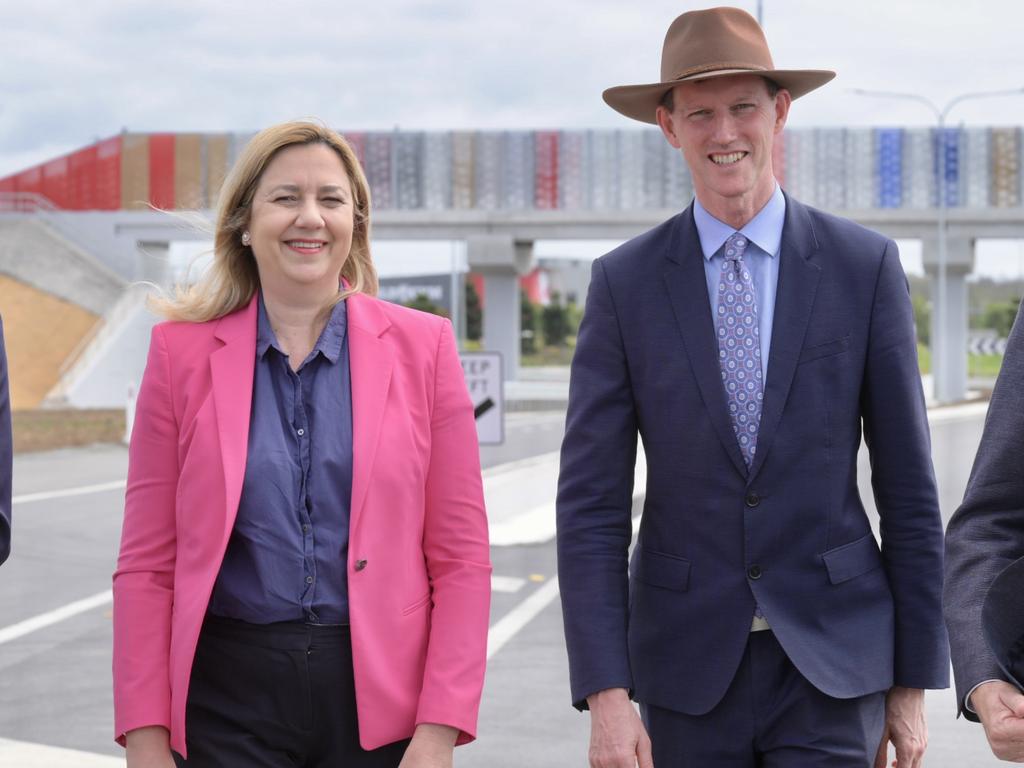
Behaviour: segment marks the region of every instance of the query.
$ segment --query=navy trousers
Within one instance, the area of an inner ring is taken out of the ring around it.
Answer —
[[[359,745],[349,628],[345,626],[319,626],[291,623],[259,625],[207,615],[199,638],[186,707],[186,737],[188,761],[175,754],[177,768],[397,768],[408,744],[408,739],[367,752]]]
[[[640,703],[641,715],[652,741],[654,765],[658,768],[871,768],[884,728],[884,691],[853,699],[836,699],[825,695],[808,682],[791,663],[771,631],[751,633],[740,667],[722,701],[709,714],[694,716]]]

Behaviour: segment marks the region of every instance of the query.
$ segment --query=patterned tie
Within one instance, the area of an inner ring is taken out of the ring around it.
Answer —
[[[750,272],[742,259],[749,242],[741,233],[735,233],[726,240],[724,261],[718,291],[717,328],[720,367],[730,415],[741,452],[749,469],[755,454],[763,400],[763,380],[756,294]]]

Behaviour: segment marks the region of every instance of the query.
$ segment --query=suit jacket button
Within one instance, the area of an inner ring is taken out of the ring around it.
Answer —
[[[362,559],[356,561],[355,566],[355,571],[361,571],[365,569],[367,565],[367,560]]]
[[[749,567],[747,573],[748,577],[752,580],[756,580],[762,577],[762,570],[760,566],[755,564]]]
[[[761,497],[757,493],[751,492],[746,496],[745,501],[746,506],[752,508],[757,507],[761,501]]]

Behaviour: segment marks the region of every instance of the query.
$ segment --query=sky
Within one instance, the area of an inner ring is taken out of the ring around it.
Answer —
[[[658,81],[663,33],[677,14],[710,4],[688,0],[647,0],[635,5],[609,0],[360,0],[132,1],[0,0],[0,177],[123,131],[248,131],[296,117],[317,117],[340,129],[415,129],[623,128],[637,125],[605,106],[599,94],[609,86]],[[960,93],[1024,87],[1023,0],[976,0],[970,3],[944,3],[933,0],[763,0],[763,22],[777,67],[834,69],[839,74],[833,82],[794,103],[790,126],[932,125],[936,116],[920,103],[852,94],[854,88],[917,93],[941,107]],[[1024,125],[1024,95],[964,102],[950,112],[950,124]],[[756,14],[757,0],[737,0],[736,5]]]

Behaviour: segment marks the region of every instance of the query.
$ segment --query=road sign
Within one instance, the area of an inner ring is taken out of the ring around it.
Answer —
[[[504,443],[503,367],[500,352],[461,352],[460,356],[467,388],[474,407],[479,442],[485,446]]]

